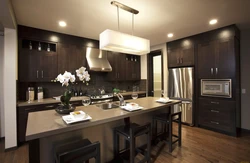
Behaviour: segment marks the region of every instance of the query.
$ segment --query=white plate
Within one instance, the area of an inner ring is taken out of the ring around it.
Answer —
[[[73,115],[68,115],[62,116],[62,119],[68,124],[70,124],[83,121],[91,120],[93,118],[91,117],[87,114],[86,115],[84,118],[80,119],[75,119]]]
[[[170,102],[175,101],[170,99],[168,101],[164,100],[162,100],[158,99],[157,101],[156,99],[156,102],[163,103],[165,104]]]
[[[133,111],[141,110],[143,107],[139,106],[131,108],[132,107],[124,106],[120,106],[120,108],[124,109],[124,110],[132,112]]]

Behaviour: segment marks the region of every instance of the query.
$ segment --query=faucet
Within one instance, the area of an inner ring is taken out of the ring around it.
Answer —
[[[125,106],[125,104],[124,97],[119,93],[116,94],[119,99],[120,102],[120,106]]]

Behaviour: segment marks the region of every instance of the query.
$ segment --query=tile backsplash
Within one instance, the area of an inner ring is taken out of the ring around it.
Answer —
[[[80,81],[76,81],[75,84],[72,84],[73,89],[77,89],[79,91],[80,87],[86,94],[97,94],[99,88],[104,88],[106,92],[111,93],[113,89],[113,88],[117,88],[121,90],[132,91],[133,86],[138,86],[140,91],[146,91],[146,80],[134,81],[111,82],[105,80],[105,73],[96,72],[92,72],[91,75],[91,80],[88,85],[86,85]],[[34,87],[35,91],[36,94],[37,90],[37,87],[43,87],[44,94],[44,98],[50,98],[50,97],[62,95],[66,88],[61,86],[61,83],[57,82],[56,83],[52,82],[18,82],[18,93],[17,95],[19,100],[26,100],[26,91],[28,87]]]

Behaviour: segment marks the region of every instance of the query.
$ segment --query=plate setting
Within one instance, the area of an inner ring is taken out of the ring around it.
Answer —
[[[89,116],[89,115],[82,111],[74,111],[76,112],[71,112],[70,115],[68,115],[62,116],[62,119],[68,124],[70,124],[83,121],[91,120],[93,118]]]

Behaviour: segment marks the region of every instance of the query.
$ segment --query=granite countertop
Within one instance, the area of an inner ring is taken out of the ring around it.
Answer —
[[[26,139],[27,141],[41,138],[49,136],[66,132],[72,131],[89,127],[121,119],[142,114],[160,109],[167,108],[170,106],[180,103],[182,101],[174,100],[166,104],[158,103],[154,101],[160,98],[154,97],[147,97],[143,98],[139,98],[135,100],[125,100],[128,102],[134,102],[138,104],[144,108],[139,111],[130,112],[123,110],[120,108],[116,108],[105,110],[100,108],[95,105],[83,106],[77,107],[76,110],[82,110],[93,118],[89,121],[83,122],[67,125],[62,119],[62,115],[58,114],[53,110],[34,112],[29,113],[28,117],[26,135]]]
[[[56,100],[52,98],[47,98],[43,99],[38,101],[39,100],[35,100],[31,102],[23,101],[19,101],[17,104],[18,107],[27,106],[39,105],[46,104],[60,103],[60,100]],[[80,101],[83,97],[87,97],[86,96],[83,96],[79,97],[73,97],[72,96],[71,101]],[[124,95],[122,96],[130,95],[133,93],[131,92],[125,92],[120,94]],[[142,94],[146,93],[146,91],[139,91],[138,94]]]

